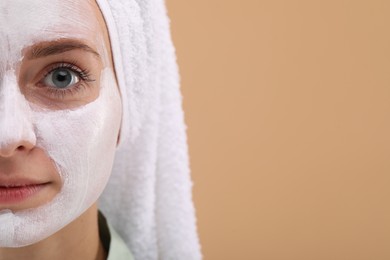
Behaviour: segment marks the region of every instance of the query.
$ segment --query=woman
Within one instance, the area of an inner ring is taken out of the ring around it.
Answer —
[[[135,259],[199,259],[200,255],[191,200],[191,183],[188,173],[185,135],[175,62],[163,2],[155,0],[144,1],[42,0],[1,0],[0,5],[0,105],[0,259],[132,259],[131,252]],[[106,226],[103,216],[98,219],[97,201],[110,177],[110,181],[99,206],[111,224]],[[120,239],[115,228],[124,240]]]

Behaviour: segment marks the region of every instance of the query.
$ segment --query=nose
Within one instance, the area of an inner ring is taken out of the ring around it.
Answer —
[[[11,157],[16,154],[29,151],[35,147],[36,139],[33,127],[30,107],[26,99],[20,91],[14,71],[6,71],[1,81],[0,88],[0,157]]]
[[[35,145],[32,143],[28,141],[24,140],[19,140],[21,141],[12,142],[8,144],[1,144],[0,147],[0,157],[7,158],[13,157],[14,156],[19,153],[27,153],[34,148]]]

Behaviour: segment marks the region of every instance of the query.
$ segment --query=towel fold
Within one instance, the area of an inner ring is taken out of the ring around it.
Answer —
[[[182,98],[179,86],[179,78],[174,48],[172,44],[164,0],[97,0],[106,22],[110,36],[114,64],[123,102],[123,119],[118,148],[111,178],[100,200],[100,207],[110,222],[126,242],[137,260],[162,259],[198,260],[202,258],[197,234],[194,207],[192,201],[192,182],[190,176],[186,131],[182,107]]]

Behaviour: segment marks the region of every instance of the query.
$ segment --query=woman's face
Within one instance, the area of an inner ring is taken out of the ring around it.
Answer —
[[[112,166],[121,118],[121,103],[111,60],[111,51],[105,24],[100,12],[95,2],[91,0],[2,0],[0,4],[0,209],[0,247],[14,247],[32,244],[49,236],[79,216],[97,200],[107,182]]]

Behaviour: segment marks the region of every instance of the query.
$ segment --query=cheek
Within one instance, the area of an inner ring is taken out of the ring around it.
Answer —
[[[117,87],[114,83],[112,72],[106,69],[103,74],[100,94],[97,100],[83,107],[73,110],[56,111],[46,112],[34,112],[36,119],[37,146],[44,148],[57,166],[59,173],[64,184],[62,192],[68,193],[79,194],[79,198],[86,198],[89,203],[97,199],[107,182],[110,174],[113,162],[121,119],[121,102]]]

